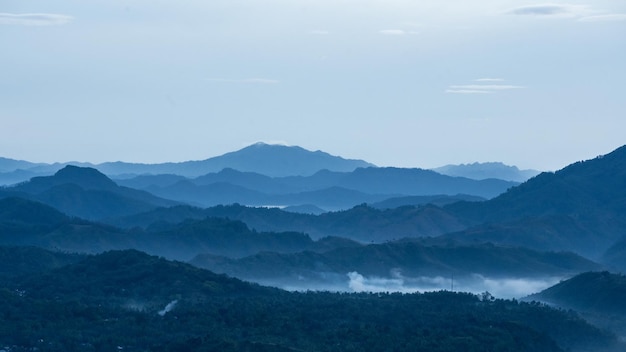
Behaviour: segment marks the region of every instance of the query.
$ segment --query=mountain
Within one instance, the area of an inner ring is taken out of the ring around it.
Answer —
[[[230,168],[245,172],[253,172],[270,176],[310,175],[320,170],[325,169],[342,172],[348,172],[360,167],[369,167],[374,165],[361,160],[346,159],[320,151],[310,151],[300,147],[294,146],[273,145],[262,143],[256,143],[240,150],[228,153],[201,161],[189,161],[177,163],[149,164],[137,164],[117,162],[100,164],[96,167],[104,173],[109,175],[126,174],[174,174],[189,177],[198,177],[213,172],[218,172],[226,168]]]
[[[480,163],[476,162],[471,164],[447,165],[432,169],[434,171],[444,175],[469,178],[477,180],[492,179],[498,179],[516,182],[523,182],[539,174],[539,171],[530,169],[525,170],[521,170],[514,166],[506,165],[500,162],[492,162]]]
[[[572,309],[578,312],[587,320],[595,325],[618,334],[623,339],[626,335],[626,303],[624,299],[626,295],[626,275],[604,272],[586,272],[570,278],[540,292],[524,298],[525,301],[540,301],[564,309]]]
[[[168,174],[193,178],[220,171],[224,169],[234,169],[244,172],[252,172],[275,177],[299,175],[304,176],[311,175],[320,170],[330,170],[340,172],[348,172],[360,167],[373,167],[374,165],[362,160],[346,159],[320,151],[310,151],[297,146],[274,145],[262,143],[257,143],[242,149],[204,160],[153,164],[149,164],[118,162],[108,162],[97,164],[72,162],[49,164],[29,162],[4,158],[0,158],[0,184],[10,184],[25,181],[34,176],[48,176],[68,165],[76,165],[95,168],[107,175],[118,178],[126,178],[130,175],[153,175]]]
[[[157,197],[147,192],[119,186],[114,182],[96,169],[80,167],[69,165],[58,171],[52,176],[33,177],[30,181],[10,187],[6,187],[0,190],[0,197],[6,197],[15,196],[32,199],[52,206],[69,215],[76,216],[87,219],[101,219],[132,214],[152,209],[161,206],[170,206],[178,203]]]
[[[615,243],[610,247],[606,251],[601,258],[601,262],[608,266],[608,267],[620,272],[626,272],[626,238]]]
[[[461,193],[467,194],[464,200],[476,200],[493,197],[505,191],[518,183],[492,179],[479,181],[458,177],[443,176],[432,171],[417,169],[383,168],[359,168],[350,172],[338,172],[323,170],[309,176],[271,177],[251,172],[243,172],[232,169],[225,169],[216,173],[210,173],[194,179],[182,179],[172,175],[141,176],[131,179],[119,180],[120,184],[135,187],[152,193],[161,197],[206,207],[222,204],[238,203],[253,206],[294,206],[309,204],[328,211],[347,209],[361,203],[374,203],[390,198],[396,198],[404,196],[428,196],[439,193],[440,197],[455,196]],[[440,199],[440,204],[449,203]]]
[[[109,220],[110,224],[124,228],[142,227],[146,228],[156,222],[178,223],[187,219],[202,219],[206,217],[226,218],[241,221],[257,231],[282,232],[286,231],[306,233],[315,239],[331,236],[337,236],[367,243],[372,242],[378,243],[408,237],[436,236],[465,229],[469,225],[445,210],[434,206],[413,207],[409,206],[393,209],[379,210],[363,204],[344,211],[330,212],[317,215],[293,213],[274,208],[254,208],[235,204],[226,206],[222,205],[204,209],[187,206],[180,206],[168,208],[159,208],[143,213]]]
[[[587,161],[574,163],[554,173],[543,173],[512,189],[486,202],[459,202],[445,206],[444,209],[469,223],[474,223],[475,227],[453,235],[455,239],[466,239],[472,241],[496,241],[509,244],[541,249],[552,249],[571,250],[596,259],[610,246],[622,237],[626,229],[626,145],[608,154]]]
[[[601,272],[586,272],[559,283],[547,289],[526,298],[526,300],[537,300],[566,308],[573,309],[580,311],[594,311],[606,314],[618,314],[626,318],[626,301],[623,300],[626,295],[626,276],[619,274],[613,274],[606,271]]]
[[[481,197],[461,194],[457,195],[437,195],[415,196],[396,197],[387,199],[383,201],[370,204],[371,207],[379,209],[391,209],[404,206],[416,206],[430,204],[438,206],[442,206],[460,201],[477,202],[487,200]]]

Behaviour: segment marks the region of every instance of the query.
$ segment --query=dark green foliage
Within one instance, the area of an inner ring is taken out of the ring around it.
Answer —
[[[591,311],[605,313],[618,314],[626,316],[626,276],[605,272],[589,272],[581,274],[562,282],[539,293],[529,296],[528,299],[536,299],[563,307],[570,308],[581,311]]]
[[[0,246],[0,274],[0,278],[22,276],[28,274],[43,272],[77,262],[85,256],[76,254],[72,254],[53,252],[35,247],[24,247],[12,246],[10,247]]]
[[[599,350],[617,343],[614,338],[599,331],[575,316],[540,305],[501,300],[482,299],[470,294],[443,292],[419,294],[345,294],[322,292],[293,293],[252,285],[175,262],[170,262],[135,251],[118,251],[95,256],[60,269],[15,280],[0,290],[0,345],[16,350],[37,348],[42,351],[111,351],[121,347],[126,351],[336,351],[557,351],[583,348]],[[177,302],[169,312],[159,312],[168,302]]]

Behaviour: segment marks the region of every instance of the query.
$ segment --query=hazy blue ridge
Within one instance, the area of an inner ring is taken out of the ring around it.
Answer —
[[[500,162],[492,162],[480,163],[476,162],[470,164],[448,165],[432,169],[434,171],[445,175],[463,177],[478,180],[490,179],[491,178],[517,182],[523,182],[539,174],[540,171],[530,169],[524,170],[520,170],[519,167],[506,165]]]

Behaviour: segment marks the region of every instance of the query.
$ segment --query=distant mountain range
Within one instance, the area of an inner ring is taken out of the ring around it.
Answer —
[[[196,178],[213,173],[218,173],[225,169],[233,169],[244,173],[248,172],[273,177],[310,176],[322,170],[344,173],[353,171],[358,168],[376,167],[374,165],[362,160],[346,159],[320,151],[310,151],[300,147],[256,143],[240,150],[203,160],[154,164],[111,162],[96,164],[85,162],[69,162],[48,164],[9,159],[0,157],[0,185],[7,185],[22,182],[36,176],[48,176],[68,165],[96,168],[103,173],[116,179],[125,179],[141,175],[175,175],[187,178]],[[495,178],[515,182],[522,182],[538,173],[533,170],[519,170],[513,166],[507,166],[501,163],[476,163],[472,164],[450,165],[432,170],[442,174],[479,180]]]
[[[196,161],[174,162],[155,164],[148,164],[117,162],[109,162],[97,164],[74,162],[47,164],[0,158],[0,184],[11,184],[27,180],[31,177],[52,174],[67,165],[71,165],[96,168],[103,173],[112,176],[122,176],[150,174],[150,175],[171,174],[194,178],[210,173],[218,172],[226,168],[230,168],[245,172],[252,172],[274,177],[295,176],[309,176],[321,170],[327,170],[339,172],[349,172],[361,167],[372,167],[376,165],[360,160],[346,159],[320,151],[310,151],[300,147],[294,146],[273,145],[262,143],[257,143],[239,150],[204,160]]]
[[[480,163],[476,162],[471,164],[447,165],[432,169],[434,171],[445,175],[452,176],[463,177],[477,180],[481,180],[493,178],[516,182],[523,182],[539,174],[540,171],[529,169],[525,170],[521,170],[514,166],[506,165],[500,162],[492,162]]]
[[[329,235],[338,235],[367,242],[371,241],[378,242],[406,237],[437,236],[442,235],[455,241],[470,243],[488,242],[533,248],[539,250],[571,250],[596,260],[618,263],[624,252],[616,243],[623,239],[626,228],[626,147],[622,147],[606,155],[592,160],[576,163],[554,173],[543,173],[493,199],[486,201],[458,202],[440,207],[400,208],[383,211],[361,206],[345,211],[314,216],[297,215],[270,209],[258,209],[239,206],[223,206],[200,210],[181,212],[189,216],[220,216],[241,220],[253,228],[265,231],[304,231],[317,238]],[[151,219],[164,218],[181,219],[175,215],[181,211],[174,208],[170,211],[164,209],[135,218]],[[116,223],[125,226],[132,224],[142,226],[130,217]],[[605,251],[615,244],[615,249],[602,259]]]
[[[95,169],[69,166],[50,176],[34,178],[30,181],[0,190],[1,219],[0,236],[5,244],[17,245],[28,244],[73,251],[97,252],[108,249],[136,248],[177,259],[186,259],[202,253],[233,258],[255,255],[262,251],[286,254],[314,250],[325,237],[344,237],[344,242],[331,242],[368,258],[367,247],[348,245],[354,241],[371,244],[397,243],[408,248],[410,241],[398,242],[404,238],[436,237],[439,243],[427,242],[430,247],[449,242],[452,247],[463,248],[493,244],[497,247],[526,248],[537,252],[554,251],[572,251],[597,262],[619,268],[623,259],[623,237],[626,231],[626,146],[601,157],[573,164],[554,173],[543,173],[487,201],[468,195],[437,195],[436,182],[460,192],[463,186],[492,185],[492,180],[479,181],[441,175],[427,169],[359,168],[351,172],[322,171],[310,176],[273,177],[230,169],[189,180],[176,175],[144,176],[127,180],[133,187],[143,186],[161,196],[119,185]],[[201,208],[166,199],[162,191],[174,186],[176,190],[187,187],[189,196],[207,189],[206,196],[221,197],[244,190],[248,197],[271,195],[261,200],[300,202],[314,207],[321,203],[312,194],[335,202],[351,200],[355,194],[376,195],[433,191],[430,196],[406,196],[317,215],[293,213],[274,208],[258,208],[235,204]],[[280,189],[295,192],[280,194]],[[44,207],[35,201],[43,203],[55,208]]]
[[[429,170],[394,168],[372,168],[359,168],[350,172],[320,171],[310,176],[272,177],[250,172],[243,172],[232,169],[225,169],[217,173],[212,173],[193,179],[188,179],[174,175],[139,176],[131,179],[117,179],[118,184],[148,191],[161,197],[206,207],[215,205],[236,203],[253,206],[290,206],[308,204],[327,210],[337,210],[346,209],[362,203],[376,203],[392,198],[405,197],[403,203],[416,205],[425,203],[425,199],[405,198],[411,196],[428,196],[439,195],[439,204],[449,203],[455,200],[480,200],[493,197],[518,184],[495,179],[477,180],[442,175]],[[457,197],[445,200],[449,196]]]

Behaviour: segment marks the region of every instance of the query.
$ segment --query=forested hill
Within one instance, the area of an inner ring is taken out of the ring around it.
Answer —
[[[481,351],[487,346],[498,351],[550,351],[583,350],[605,351],[622,347],[612,335],[603,333],[575,316],[540,305],[495,299],[486,294],[480,297],[469,294],[445,292],[417,294],[347,294],[323,292],[287,292],[249,284],[176,262],[171,262],[135,251],[114,251],[86,258],[79,262],[46,272],[16,278],[0,286],[0,344],[13,351],[33,350],[50,351],[112,351],[324,351],[340,349],[346,351]]]
[[[483,202],[459,202],[445,206],[444,209],[475,226],[452,235],[455,239],[471,241],[491,241],[542,249],[559,249],[571,250],[595,258],[600,257],[606,249],[622,238],[626,228],[626,145],[608,154],[591,160],[576,163],[554,173],[543,173],[493,199]]]
[[[618,314],[626,317],[626,276],[618,274],[613,274],[605,271],[603,272],[589,272],[580,274],[536,294],[529,296],[528,300],[537,300],[550,303],[558,306],[568,308],[589,312],[598,312],[607,314]]]
[[[11,197],[20,197],[38,201],[51,206],[69,215],[89,219],[104,219],[110,217],[128,215],[150,210],[160,206],[172,206],[178,204],[177,202],[157,197],[147,192],[119,186],[96,169],[73,166],[67,166],[51,176],[34,177],[29,181],[10,187],[0,189],[0,198]]]

